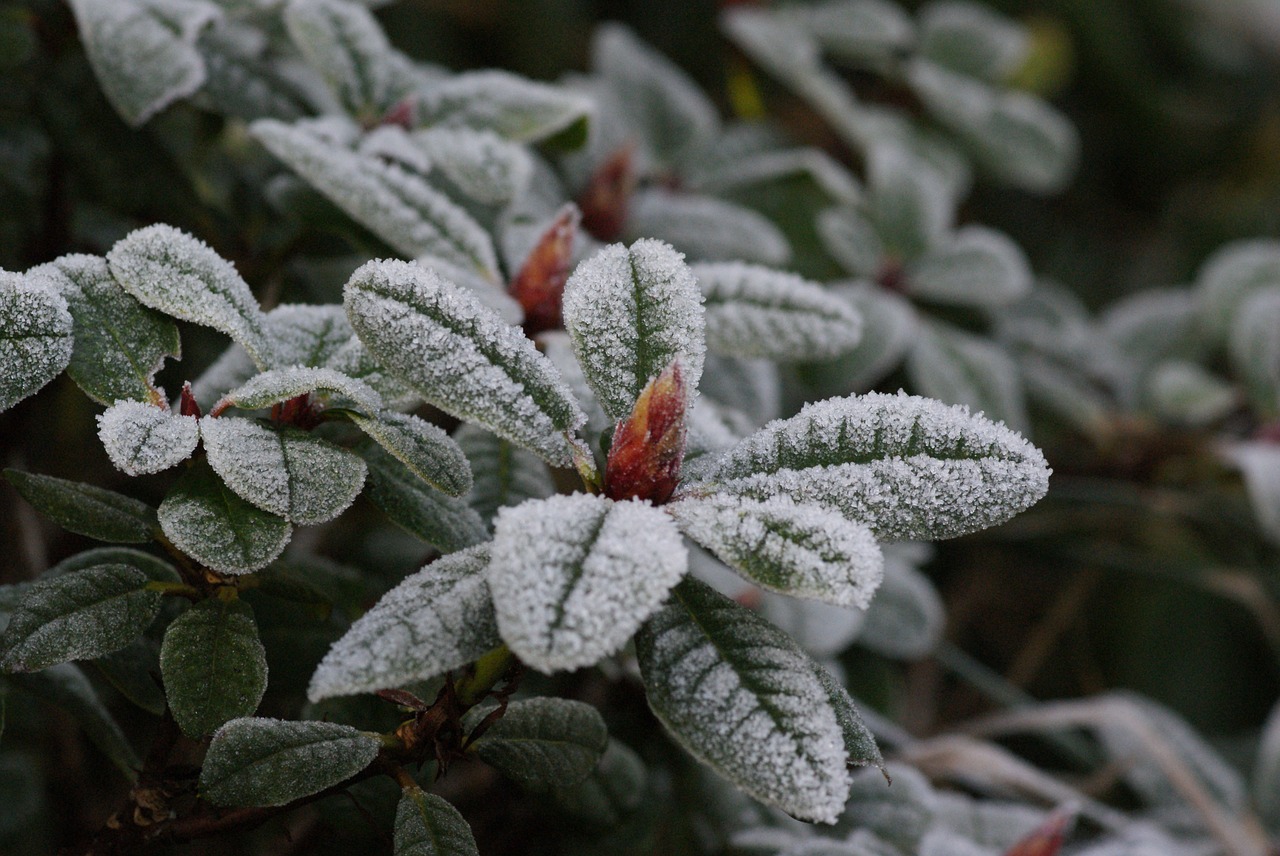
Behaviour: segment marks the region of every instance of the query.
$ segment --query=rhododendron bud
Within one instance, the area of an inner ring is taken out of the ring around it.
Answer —
[[[531,336],[543,331],[563,328],[562,301],[564,286],[572,270],[574,240],[581,215],[576,206],[571,203],[562,208],[556,219],[539,240],[511,282],[509,292],[521,305],[525,314],[524,331]]]
[[[678,484],[685,447],[686,433],[685,420],[687,395],[679,361],[674,361],[643,388],[630,415],[617,424],[606,464],[605,494],[612,499],[640,498],[661,504],[671,496]]]

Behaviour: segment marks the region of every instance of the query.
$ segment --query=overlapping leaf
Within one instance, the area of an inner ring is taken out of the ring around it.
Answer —
[[[397,808],[394,829],[394,856],[480,856],[469,826],[458,810],[441,797],[414,788],[404,790]]]
[[[1022,388],[1016,364],[1004,349],[989,340],[941,323],[919,325],[916,340],[907,358],[907,369],[915,389],[924,395],[952,404],[962,404],[990,419],[1000,421],[1017,430],[1026,431],[1029,424]]]
[[[166,630],[160,653],[160,666],[169,706],[183,733],[197,739],[213,732],[229,720],[253,714],[264,694],[267,684],[267,663],[252,610],[245,602],[211,599],[198,602],[172,622]]]
[[[65,299],[51,288],[43,287],[21,275],[0,271],[0,412],[36,392],[66,368],[73,354],[73,322]]]
[[[501,716],[468,748],[480,758],[526,788],[537,791],[546,791],[556,787],[571,786],[584,780],[597,765],[607,746],[608,736],[604,721],[596,709],[580,701],[545,697],[511,702]],[[474,726],[486,712],[487,708],[476,708],[463,726]]]
[[[6,469],[4,475],[22,497],[61,526],[73,532],[103,541],[118,543],[144,543],[151,540],[156,530],[156,511],[141,501],[95,486],[38,474]]]
[[[554,141],[574,149],[585,141],[588,123],[594,112],[591,102],[578,94],[525,79],[504,71],[488,70],[457,75],[432,85],[420,93],[417,105],[420,119],[426,125],[490,130],[505,138],[518,142]]]
[[[190,456],[198,444],[200,435],[198,421],[194,416],[183,416],[149,403],[125,400],[113,405],[97,417],[99,437],[112,463],[120,470],[130,475],[139,475],[159,472],[176,465]]]
[[[1032,273],[1022,250],[1004,234],[982,226],[970,225],[958,230],[947,239],[910,265],[906,274],[906,288],[911,295],[938,303],[983,306],[1001,306],[1029,292],[1032,282]]]
[[[489,538],[485,522],[463,499],[449,496],[433,488],[382,447],[368,441],[357,448],[369,469],[369,498],[394,522],[418,538],[448,553],[481,543]]]
[[[528,152],[522,147],[489,130],[444,127],[417,131],[411,139],[425,154],[433,166],[465,195],[485,205],[499,205],[510,202],[525,190],[532,176],[533,164]]]
[[[382,407],[381,397],[368,384],[330,368],[296,365],[289,368],[269,370],[255,376],[250,380],[224,395],[215,407],[216,411],[232,406],[248,410],[258,409],[299,396],[315,392],[339,399],[339,403],[347,404],[369,414],[377,413]]]
[[[397,77],[392,62],[393,49],[378,23],[366,7],[344,0],[289,0],[282,17],[290,38],[306,60],[321,73],[342,104],[355,116],[376,117],[388,108],[396,94],[394,86]]]
[[[629,202],[624,234],[629,239],[652,238],[669,243],[693,259],[704,261],[736,260],[765,265],[782,265],[791,258],[791,246],[784,233],[771,221],[752,209],[711,197],[687,193],[677,194],[661,189],[646,189],[636,192]]]
[[[412,415],[384,411],[373,417],[353,413],[352,421],[412,472],[433,487],[450,496],[463,496],[472,488],[472,475],[466,456],[458,444],[440,428]]]
[[[489,432],[472,425],[462,425],[453,437],[465,454],[474,477],[473,487],[467,497],[468,503],[487,521],[491,521],[501,507],[518,505],[527,499],[542,499],[555,493],[555,486],[548,468],[540,458]]]

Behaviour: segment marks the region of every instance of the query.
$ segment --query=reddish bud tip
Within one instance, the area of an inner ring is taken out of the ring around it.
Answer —
[[[524,330],[527,335],[532,336],[543,331],[563,328],[562,297],[565,283],[571,271],[574,241],[581,216],[578,208],[571,203],[564,206],[554,222],[541,237],[510,284],[509,292],[523,307],[525,315]]]
[[[202,415],[201,410],[192,392],[190,381],[184,383],[179,400],[179,414],[183,416],[193,416],[199,419]]]
[[[661,504],[669,499],[678,485],[686,438],[685,417],[687,393],[678,361],[671,364],[648,383],[639,396],[630,415],[617,423],[605,468],[604,494],[612,499],[638,498]]]
[[[411,130],[415,125],[416,113],[414,100],[410,98],[404,98],[392,106],[377,122],[378,126],[397,125],[407,130]]]
[[[901,293],[905,291],[907,285],[905,268],[902,262],[895,257],[891,256],[884,260],[876,274],[875,279],[876,283],[886,290],[897,293]]]
[[[1004,856],[1058,856],[1062,849],[1067,835],[1075,824],[1076,809],[1061,809],[1053,814],[1038,828],[1016,843],[1006,852]]]
[[[306,430],[313,428],[321,422],[320,410],[316,408],[309,393],[305,393],[274,405],[271,410],[271,417],[272,421]]]
[[[582,226],[591,234],[601,241],[614,241],[620,237],[626,221],[630,197],[637,183],[635,168],[634,144],[627,144],[615,152],[597,169],[577,201],[582,213]]]

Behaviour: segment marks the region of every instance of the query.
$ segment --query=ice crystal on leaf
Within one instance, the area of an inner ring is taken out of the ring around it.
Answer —
[[[704,316],[700,291],[682,255],[660,241],[643,239],[628,248],[620,244],[610,245],[579,265],[566,283],[563,300],[564,321],[583,372],[610,419],[621,419],[629,413],[644,387],[673,361],[679,358],[690,404],[702,373],[704,354]]]
[[[1001,523],[1038,501],[1047,491],[1049,470],[1040,451],[1007,427],[973,415],[965,408],[913,396],[871,393],[807,405],[797,416],[773,422],[716,458],[698,460],[683,491],[696,496],[720,492],[762,499],[783,494],[800,503],[827,505],[869,526],[879,539],[950,538]]]
[[[36,392],[65,369],[73,353],[73,321],[64,298],[51,289],[43,287],[23,275],[0,271],[0,412]]]
[[[492,131],[461,128],[433,128],[414,132],[410,138],[431,162],[432,166],[468,197],[486,205],[500,205],[511,201],[524,191],[530,181],[533,169],[531,157],[523,147],[501,137]]]
[[[663,189],[652,188],[639,191],[630,199],[624,236],[635,238],[647,236],[668,242],[695,260],[712,261],[735,259],[765,265],[782,265],[791,258],[791,247],[785,235],[773,222],[751,209],[715,198],[686,193],[676,194]]]
[[[729,262],[695,264],[690,267],[705,297],[707,345],[713,352],[738,357],[765,357],[777,360],[818,360],[832,358],[850,350],[861,340],[863,319],[851,305],[799,276],[752,265]]]
[[[107,257],[113,275],[124,288],[144,305],[180,319],[211,327],[229,336],[243,346],[260,370],[271,367],[275,358],[272,341],[268,333],[264,317],[249,288],[231,263],[220,257],[207,244],[168,225],[154,225],[131,233],[113,246]]]
[[[195,417],[175,414],[156,406],[136,401],[119,401],[97,417],[99,437],[112,463],[120,470],[130,475],[139,475],[159,472],[174,466],[191,455],[199,441],[199,426]]]
[[[501,71],[489,70],[458,75],[427,87],[419,93],[417,105],[420,120],[426,125],[490,130],[507,139],[518,142],[535,142],[573,134],[581,126],[581,136],[585,137],[585,126],[595,110],[589,100],[577,94]]]
[[[778,592],[821,600],[838,606],[867,608],[883,574],[883,557],[868,527],[844,518],[836,512],[820,506],[799,505],[782,496],[762,501],[722,495],[703,499],[687,499],[668,506],[686,534],[760,586]]]
[[[545,791],[557,786],[572,786],[584,780],[598,764],[608,744],[608,734],[604,721],[596,709],[585,703],[566,699],[542,697],[511,702],[503,715],[469,748],[483,760],[529,790]],[[487,705],[471,710],[464,722],[464,729],[473,728],[493,707]]]
[[[355,447],[369,467],[369,498],[395,523],[416,537],[447,553],[478,544],[488,539],[488,532],[484,520],[464,499],[447,495],[431,486],[383,447],[370,440]]]
[[[373,418],[353,413],[351,419],[357,426],[415,474],[436,489],[450,496],[462,496],[472,488],[472,478],[467,459],[462,449],[442,429],[413,415],[384,411]]]
[[[412,385],[425,399],[455,416],[480,423],[501,436],[538,453],[555,466],[572,465],[574,441],[568,436],[586,419],[553,365],[516,329],[509,326],[471,294],[450,284],[436,273],[413,264],[393,261],[371,261],[356,271],[343,292],[349,317],[359,337],[388,370]]]
[[[398,804],[394,826],[394,856],[480,856],[469,826],[458,810],[441,797],[416,789],[405,789]]]
[[[873,739],[859,721],[846,693],[784,633],[759,616],[692,579],[679,585],[670,601],[648,621],[636,640],[637,655],[649,705],[674,737],[689,752],[755,798],[804,820],[834,823],[849,793],[850,779],[846,764],[881,763]]]
[[[312,676],[307,696],[313,700],[398,687],[437,676],[473,661],[500,643],[493,608],[484,572],[489,560],[489,545],[481,545],[439,558],[391,589],[332,646]]]
[[[498,512],[488,576],[502,637],[521,660],[546,673],[592,665],[620,649],[687,571],[687,551],[673,522],[664,512],[640,501],[615,502],[585,493],[530,501]]]
[[[386,109],[394,96],[395,70],[390,58],[394,51],[381,28],[370,12],[360,4],[338,0],[291,0],[284,9],[283,22],[293,43],[312,67],[320,71],[334,93],[354,115],[374,116]]]
[[[293,429],[271,430],[253,420],[207,416],[201,420],[200,431],[210,466],[234,492],[252,504],[295,523],[307,525],[325,522],[335,517],[347,508],[359,493],[364,483],[367,468],[360,456],[307,433]]]
[[[329,368],[320,368],[298,365],[284,369],[274,369],[257,375],[223,397],[213,409],[215,413],[232,406],[248,410],[260,409],[299,396],[314,392],[336,397],[339,403],[348,403],[369,414],[376,413],[382,408],[381,396],[367,384]]]

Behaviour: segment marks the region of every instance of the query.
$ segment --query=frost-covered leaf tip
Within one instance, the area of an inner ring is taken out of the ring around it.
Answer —
[[[198,420],[193,416],[184,416],[153,405],[137,401],[119,401],[98,416],[98,435],[112,463],[120,470],[130,475],[139,475],[159,472],[174,466],[189,457],[199,442]]]
[[[22,275],[0,271],[0,412],[36,392],[66,368],[71,358],[73,347],[72,331],[73,323],[64,298],[50,289],[38,287]]]

